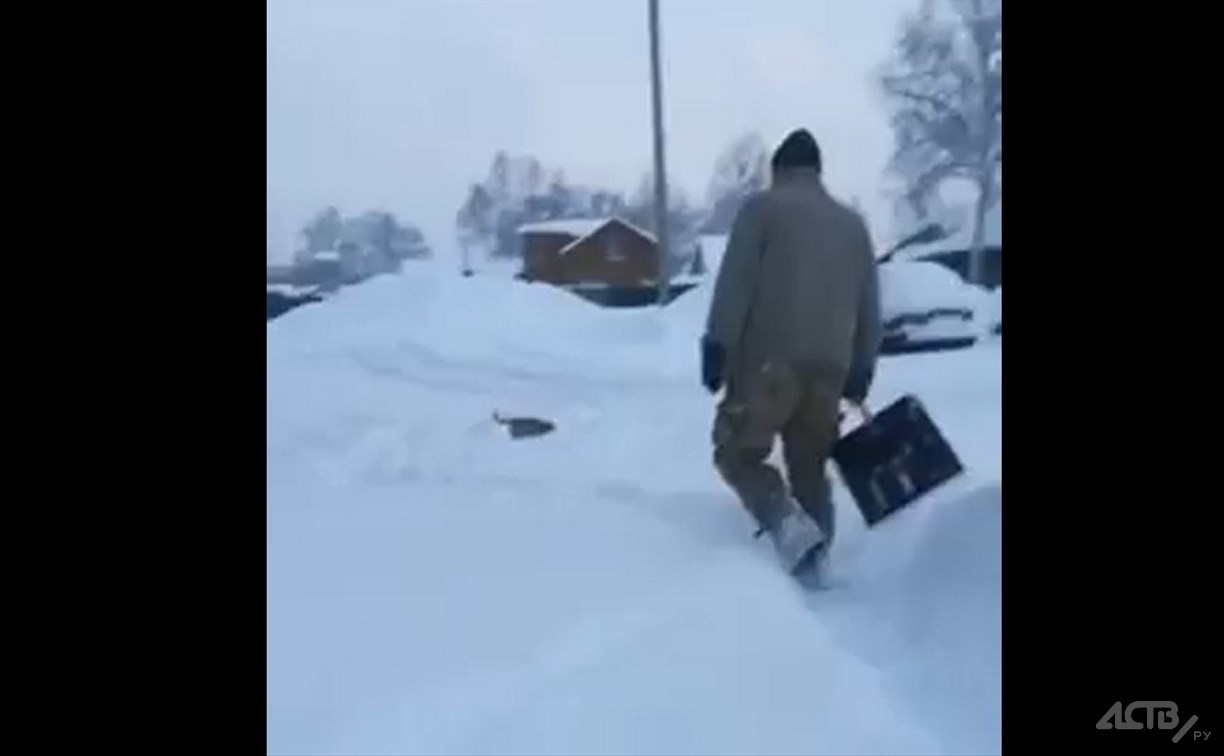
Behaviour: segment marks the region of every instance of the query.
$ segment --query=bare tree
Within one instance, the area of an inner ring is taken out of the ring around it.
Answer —
[[[948,180],[967,180],[978,192],[973,214],[974,228],[969,256],[969,280],[982,281],[984,220],[988,210],[1001,199],[1001,83],[1002,0],[923,0],[921,11],[904,21],[894,56],[882,77],[882,86],[891,104],[895,147],[891,168],[907,183],[906,197],[919,213]]]
[[[307,223],[302,232],[307,242],[306,257],[311,258],[317,253],[332,250],[339,241],[343,226],[341,215],[335,207],[326,207]]]
[[[665,273],[669,275],[678,271],[678,266],[689,259],[695,248],[698,227],[705,214],[693,205],[682,185],[670,181],[667,187],[667,213],[666,236],[668,243],[665,251],[660,244],[660,255]],[[621,214],[624,219],[655,235],[659,239],[659,225],[656,219],[656,203],[655,192],[657,185],[654,173],[649,171],[641,177],[637,188],[631,195]]]
[[[483,184],[472,184],[466,200],[456,215],[456,228],[457,236],[463,255],[465,270],[471,270],[470,251],[471,246],[480,246],[490,250],[493,244],[494,224],[492,219],[495,203],[489,192]]]
[[[395,242],[401,231],[398,221],[392,213],[375,211],[371,213],[370,226],[370,248],[368,252],[373,270],[380,273],[399,269],[400,261],[397,257],[394,248]]]
[[[642,176],[635,191],[631,194],[627,204],[623,208],[624,218],[645,230],[657,233],[658,225],[655,215],[655,190],[656,184],[654,171],[647,171]],[[671,237],[684,236],[692,233],[701,216],[701,212],[695,208],[683,186],[675,182],[669,182],[667,189],[667,201],[668,227]]]
[[[727,234],[740,207],[746,198],[755,192],[765,189],[769,180],[769,164],[768,149],[762,137],[757,132],[749,132],[735,139],[720,155],[716,162],[707,193],[707,204],[711,210],[704,226],[707,233]]]

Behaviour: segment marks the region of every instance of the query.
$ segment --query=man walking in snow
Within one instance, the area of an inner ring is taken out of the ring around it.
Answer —
[[[862,217],[830,197],[823,183],[821,152],[811,133],[801,129],[790,134],[772,156],[772,187],[746,199],[735,220],[717,279],[702,345],[702,382],[711,393],[726,389],[718,408],[713,433],[715,466],[772,541],[784,565],[793,572],[822,561],[834,536],[834,512],[825,467],[839,432],[839,406],[842,398],[861,404],[872,383],[881,333],[876,266],[869,233]],[[790,494],[779,471],[765,462],[780,435]]]

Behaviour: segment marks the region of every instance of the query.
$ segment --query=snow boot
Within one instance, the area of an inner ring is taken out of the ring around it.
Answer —
[[[794,574],[810,565],[814,559],[818,559],[826,541],[825,534],[811,517],[788,496],[785,505],[785,510],[772,526],[765,529],[773,544],[778,558],[788,573]]]
[[[832,587],[835,582],[830,577],[828,569],[829,542],[826,540],[809,551],[792,572],[802,585],[809,590],[823,590]]]

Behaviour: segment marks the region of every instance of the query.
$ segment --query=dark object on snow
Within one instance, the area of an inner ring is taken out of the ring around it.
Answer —
[[[869,526],[873,526],[962,472],[963,466],[920,402],[912,396],[905,396],[873,416],[864,411],[865,422],[840,439],[834,447],[832,458]]]
[[[725,351],[721,344],[707,336],[701,338],[701,356],[702,384],[712,394],[716,394],[721,387],[723,372],[725,365]]]
[[[932,339],[912,341],[905,338],[904,334],[894,334],[885,335],[881,343],[880,352],[881,356],[891,356],[959,350],[973,347],[978,341],[977,336],[964,336],[957,338]]]
[[[548,421],[536,418],[526,417],[519,417],[503,418],[495,411],[493,417],[494,421],[508,428],[511,438],[518,439],[544,435],[551,432],[555,429],[555,425]]]
[[[579,285],[562,287],[586,301],[607,308],[632,308],[659,307],[660,299],[657,284],[643,285],[609,286],[603,285],[590,287]],[[668,287],[665,304],[670,304],[684,294],[695,288],[695,284],[686,284],[673,281]]]

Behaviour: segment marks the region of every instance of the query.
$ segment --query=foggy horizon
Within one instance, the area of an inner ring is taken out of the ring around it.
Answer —
[[[287,261],[294,248],[296,234],[315,212],[331,204],[347,215],[380,208],[421,229],[436,255],[448,257],[454,247],[454,219],[470,185],[484,178],[496,151],[536,157],[548,169],[562,169],[568,182],[631,193],[651,165],[649,68],[646,0],[502,0],[314,1],[269,0],[267,7],[267,196],[269,261]],[[888,237],[892,212],[885,170],[892,143],[886,108],[874,76],[887,59],[903,14],[918,7],[918,0],[660,0],[664,106],[668,176],[695,203],[703,203],[715,161],[732,140],[748,131],[758,131],[771,151],[791,128],[810,128],[824,149],[826,182],[835,196],[860,202],[879,244]]]

